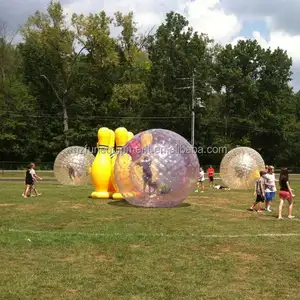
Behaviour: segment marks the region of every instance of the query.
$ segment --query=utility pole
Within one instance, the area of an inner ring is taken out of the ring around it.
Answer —
[[[195,95],[195,89],[196,91],[195,82],[195,71],[193,68],[192,77],[186,78],[178,78],[182,80],[187,80],[192,81],[190,86],[183,87],[174,89],[191,89],[192,95],[191,102],[192,100],[191,111],[191,144],[194,148],[195,140],[195,107],[197,106],[201,108],[202,108],[206,107],[202,104],[201,98],[196,98]]]
[[[191,116],[191,143],[194,148],[195,132],[195,73],[193,69],[192,78],[192,106],[191,111],[192,109]]]

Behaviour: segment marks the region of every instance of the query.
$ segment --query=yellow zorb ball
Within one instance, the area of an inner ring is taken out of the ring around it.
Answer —
[[[232,189],[248,189],[253,188],[256,181],[260,176],[259,173],[265,169],[265,164],[263,159],[259,153],[253,149],[248,147],[237,147],[227,153],[224,157],[221,162],[220,169],[220,176],[225,185]]]

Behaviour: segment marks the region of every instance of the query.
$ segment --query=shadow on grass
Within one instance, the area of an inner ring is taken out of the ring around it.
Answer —
[[[107,203],[110,205],[122,207],[129,207],[134,208],[147,209],[152,208],[154,207],[149,207],[135,206],[129,203],[125,200],[118,200],[114,201],[111,201]],[[191,206],[191,204],[187,203],[183,203],[175,207],[170,207],[173,208],[182,208]]]

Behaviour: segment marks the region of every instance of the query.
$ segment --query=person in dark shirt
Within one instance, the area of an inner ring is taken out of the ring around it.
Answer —
[[[289,205],[288,210],[288,217],[289,219],[293,219],[292,213],[294,200],[295,194],[294,196],[293,191],[291,188],[289,181],[288,169],[286,168],[282,168],[281,170],[279,179],[280,191],[279,193],[280,201],[278,212],[278,219],[283,219],[282,214],[282,210],[284,202],[284,201],[288,201]]]
[[[153,186],[152,179],[152,174],[151,165],[152,161],[150,157],[146,156],[145,157],[141,159],[141,161],[136,164],[140,166],[141,166],[143,171],[143,177],[144,187],[143,189],[145,194],[146,190],[147,185],[148,186],[149,192],[150,195],[151,193],[151,187]]]

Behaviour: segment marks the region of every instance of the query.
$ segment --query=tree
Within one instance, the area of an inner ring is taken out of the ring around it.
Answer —
[[[291,113],[288,108],[292,98],[292,92],[288,84],[289,84],[291,73],[291,60],[284,51],[278,49],[274,51],[262,49],[256,41],[246,40],[248,41],[239,41],[236,46],[227,45],[223,50],[219,51],[216,60],[215,68],[218,75],[215,84],[215,89],[221,93],[220,118],[224,116],[228,121],[229,134],[232,138],[232,143],[240,145],[251,146],[261,152],[268,161],[274,162],[279,148],[284,147],[282,138],[285,126],[285,116]]]
[[[109,108],[112,115],[121,118],[118,120],[119,125],[115,124],[115,126],[125,126],[133,130],[142,130],[145,126],[145,122],[143,122],[139,119],[145,106],[147,92],[145,83],[150,63],[146,53],[141,50],[142,44],[139,43],[143,40],[137,34],[136,24],[134,20],[134,16],[132,12],[126,15],[119,12],[115,13],[115,26],[121,28],[121,32],[116,41],[116,49],[119,59],[118,74],[118,78],[113,88],[112,96],[109,104]]]
[[[11,160],[19,158],[25,159],[32,154],[28,140],[35,140],[35,135],[30,133],[33,132],[36,121],[30,117],[35,108],[35,99],[29,95],[27,87],[23,83],[22,63],[20,54],[17,48],[12,44],[7,35],[7,28],[5,24],[2,24],[0,28],[0,112],[0,149],[1,159]]]
[[[209,83],[210,75],[210,67],[212,64],[212,54],[209,50],[209,46],[212,41],[204,34],[199,34],[189,27],[189,23],[182,15],[172,12],[168,14],[164,23],[160,25],[155,34],[149,37],[147,49],[151,63],[151,68],[147,84],[148,94],[148,99],[147,108],[145,114],[152,116],[160,116],[173,118],[167,123],[166,117],[161,120],[153,120],[150,125],[154,127],[166,128],[177,132],[189,139],[190,135],[191,90],[191,79],[193,72],[196,74],[196,97],[201,97],[205,104],[211,91]],[[180,89],[185,87],[189,87],[189,89]]]
[[[23,27],[21,32],[25,42],[21,48],[25,62],[26,74],[27,72],[26,80],[33,88],[36,94],[39,94],[39,101],[42,109],[45,100],[44,93],[49,97],[54,96],[58,103],[49,102],[51,107],[46,104],[46,108],[54,114],[62,115],[63,127],[63,139],[65,147],[69,147],[69,108],[78,98],[77,90],[79,81],[77,75],[79,71],[81,54],[84,48],[76,49],[76,37],[73,31],[68,28],[61,4],[53,1],[48,6],[47,13],[43,13],[38,11],[28,19],[27,23]]]

